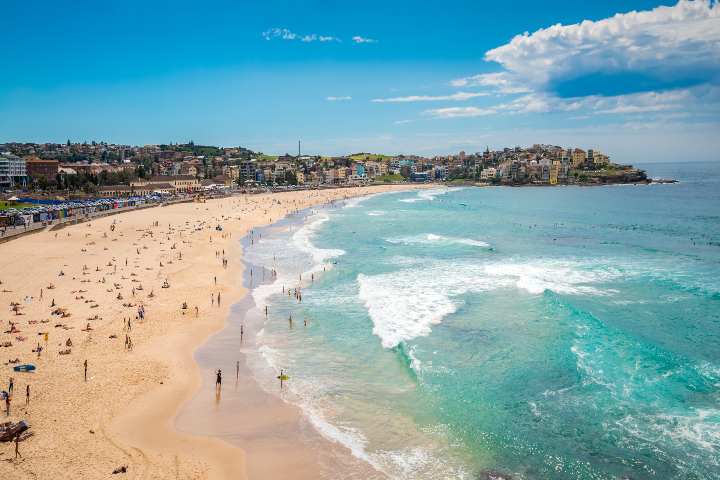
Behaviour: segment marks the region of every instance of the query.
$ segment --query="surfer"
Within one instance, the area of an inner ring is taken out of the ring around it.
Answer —
[[[289,379],[289,377],[285,374],[283,369],[280,370],[280,375],[276,377],[279,379],[280,383],[280,387],[282,390],[283,386],[283,382]]]

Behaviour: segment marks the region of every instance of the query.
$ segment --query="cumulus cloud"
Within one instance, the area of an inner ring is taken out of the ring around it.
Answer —
[[[406,103],[415,102],[438,101],[465,101],[474,98],[488,95],[488,92],[458,92],[453,94],[447,95],[432,96],[424,95],[417,95],[398,97],[372,99],[371,101],[375,103]]]
[[[327,102],[328,101],[348,101],[352,100],[352,97],[350,96],[330,96],[326,97]]]
[[[459,116],[478,116],[496,113],[517,114],[522,113],[577,112],[583,115],[633,115],[681,112],[703,114],[717,113],[720,108],[720,89],[717,85],[720,78],[720,3],[716,0],[680,0],[676,5],[659,7],[646,11],[621,13],[605,19],[568,25],[557,24],[534,32],[517,35],[508,43],[486,52],[485,60],[499,65],[504,71],[474,75],[452,80],[449,84],[457,88],[477,87],[503,95],[521,95],[510,101],[483,108],[471,107],[467,110],[448,108],[432,110],[424,113],[437,118],[453,118]],[[590,84],[588,91],[559,97],[557,86],[569,82],[595,78],[596,85]],[[598,79],[627,78],[628,87],[617,92],[608,91]],[[635,84],[632,78],[653,79],[646,84]]]
[[[586,20],[578,24],[566,25],[558,24],[529,33],[515,36],[510,42],[486,52],[485,59],[499,64],[505,69],[504,76],[506,80],[528,82],[539,90],[551,83],[594,74],[640,73],[655,76],[696,75],[709,72],[720,73],[720,4],[712,0],[680,0],[674,7],[661,6],[647,11],[623,13],[598,21]]]
[[[338,42],[342,41],[338,37],[323,35],[319,35],[314,33],[301,35],[291,31],[291,30],[284,28],[272,28],[262,33],[262,37],[268,40],[274,40],[276,39],[292,41],[300,41],[305,43],[316,42]]]
[[[377,40],[356,35],[352,37],[352,41],[358,44],[375,43],[379,42]]]

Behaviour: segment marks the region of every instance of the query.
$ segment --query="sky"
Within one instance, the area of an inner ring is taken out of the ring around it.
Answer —
[[[0,0],[0,141],[103,141],[135,145],[179,142],[246,147],[269,154],[295,152],[301,139],[304,153],[332,155],[366,152],[436,155],[544,143],[601,150],[618,163],[720,159],[720,5],[715,1],[544,1],[486,2],[477,0],[340,2],[327,0],[193,1]]]

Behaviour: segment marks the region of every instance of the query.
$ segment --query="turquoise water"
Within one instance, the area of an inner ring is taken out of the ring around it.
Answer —
[[[650,175],[681,178],[679,185],[531,188],[462,188],[380,195],[314,212],[290,230],[268,235],[249,250],[251,262],[279,270],[278,282],[255,291],[256,303],[268,305],[270,314],[258,341],[263,359],[291,374],[289,400],[300,404],[321,433],[350,447],[354,454],[375,466],[381,476],[400,478],[486,478],[493,472],[516,479],[720,479],[720,164],[693,163],[679,166],[647,165]],[[302,303],[286,291],[302,285]]]

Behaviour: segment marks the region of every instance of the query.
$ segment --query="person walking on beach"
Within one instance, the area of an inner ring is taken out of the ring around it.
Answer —
[[[88,363],[87,358],[84,362],[84,379],[86,383],[87,381],[87,377]]]
[[[216,389],[221,389],[222,381],[222,374],[221,369],[218,369],[216,373]]]
[[[219,308],[220,306],[221,300],[220,293],[218,293],[217,296],[217,302]]]
[[[243,341],[244,331],[244,327],[245,326],[241,325],[240,330],[240,338],[241,344]]]
[[[238,360],[236,363],[236,380],[240,379],[239,378],[239,371],[240,363]]]
[[[26,387],[26,406],[29,405],[30,397],[30,387],[29,383]]]
[[[9,377],[8,394],[9,395],[11,395],[13,393],[14,385],[14,379],[13,377]]]
[[[22,457],[22,456],[19,451],[19,445],[20,433],[19,433],[15,435],[15,458],[17,461],[18,456]]]

